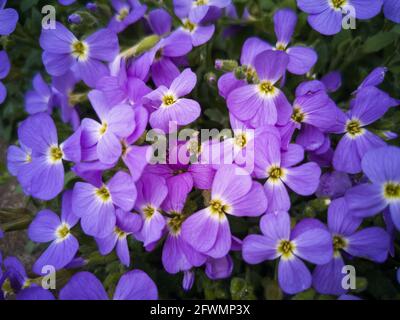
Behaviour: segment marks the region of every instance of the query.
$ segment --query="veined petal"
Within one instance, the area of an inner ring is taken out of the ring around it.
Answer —
[[[317,189],[319,184],[319,180],[321,173],[321,169],[317,164],[313,162],[308,163],[304,164],[297,167],[287,168],[286,171],[286,175],[284,181],[292,190],[301,195],[310,195],[314,193]]]
[[[294,256],[290,259],[280,259],[278,267],[278,279],[279,285],[283,291],[289,294],[295,294],[302,291],[306,290],[311,287],[312,279],[310,272],[305,265],[300,259]]]
[[[266,260],[273,260],[280,256],[277,250],[277,244],[278,244],[277,240],[265,236],[257,235],[248,235],[243,241],[242,254],[245,261],[250,264],[257,264]]]
[[[56,239],[56,230],[61,223],[60,219],[55,213],[50,210],[45,209],[39,212],[35,217],[28,229],[28,235],[31,240],[37,242],[47,242],[52,241]]]
[[[123,275],[120,279],[117,285],[114,295],[114,300],[154,300],[158,299],[158,291],[156,286],[152,279],[144,272],[140,270],[136,269],[128,272]]]
[[[367,217],[372,216],[378,213],[384,209],[387,205],[387,201],[384,200],[382,187],[380,185],[366,184],[361,184],[350,189],[346,192],[345,197],[349,210],[351,214],[357,217]]]
[[[59,296],[60,300],[108,300],[108,296],[102,284],[94,275],[89,272],[80,272],[72,276],[68,283],[61,289]]]

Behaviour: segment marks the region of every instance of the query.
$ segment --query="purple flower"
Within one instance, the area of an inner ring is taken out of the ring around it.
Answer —
[[[6,36],[14,32],[19,16],[17,11],[11,8],[4,9],[7,2],[7,0],[1,0],[0,3],[0,35],[2,35]]]
[[[378,67],[371,71],[370,73],[363,81],[358,87],[356,92],[360,91],[365,88],[372,86],[375,87],[382,83],[384,80],[387,71],[387,67]]]
[[[154,9],[149,13],[148,18],[148,22],[151,29],[154,33],[161,36],[166,34],[171,31],[172,23],[172,18],[169,13],[165,10],[163,9]]]
[[[98,159],[105,164],[112,164],[116,162],[122,153],[121,139],[126,138],[131,134],[135,128],[135,114],[132,107],[127,104],[123,104],[110,108],[101,92],[97,90],[93,90],[88,95],[90,101],[100,121],[100,123],[92,119],[86,118],[82,120],[82,147],[86,149],[90,148],[95,150],[96,159]]]
[[[340,295],[345,293],[346,291],[342,286],[343,275],[342,270],[345,264],[342,255],[342,250],[352,256],[364,258],[377,262],[384,262],[387,258],[389,246],[389,235],[382,228],[374,227],[367,228],[357,231],[363,219],[353,217],[348,210],[346,202],[343,198],[339,198],[331,202],[328,211],[328,228],[331,234],[331,240],[333,244],[334,251],[327,263],[316,267],[313,274],[313,287],[319,292],[323,294],[331,294]]]
[[[70,70],[73,70],[89,87],[95,87],[98,80],[109,73],[107,68],[102,61],[111,62],[119,52],[118,38],[115,33],[107,29],[101,29],[83,40],[79,40],[65,27],[60,23],[56,22],[56,29],[43,29],[40,38],[40,45],[44,51],[42,56],[43,62],[48,73],[53,76],[62,76]]]
[[[256,145],[255,154],[255,168],[254,173],[257,178],[262,179],[267,179],[264,185],[265,192],[268,198],[268,207],[267,212],[271,213],[279,211],[287,211],[290,207],[290,202],[289,195],[285,186],[286,185],[291,189],[298,194],[305,196],[313,194],[318,187],[321,171],[318,165],[312,161],[295,167],[295,165],[301,162],[304,158],[304,150],[300,145],[294,144],[289,145],[287,151],[281,152],[280,145],[280,140],[276,135],[271,135],[261,143]]]
[[[336,170],[354,174],[361,171],[361,160],[367,151],[384,146],[385,142],[365,128],[365,127],[381,118],[392,105],[393,99],[388,95],[382,91],[372,86],[360,90],[355,99],[353,107],[346,114],[338,110],[337,125],[336,133],[346,133],[339,142],[336,148],[333,159],[333,165]]]
[[[327,172],[322,175],[320,179],[320,183],[318,188],[316,192],[316,197],[325,197],[333,199],[344,196],[345,192],[352,187],[352,184],[348,174],[342,172],[335,171],[331,172]]]
[[[338,90],[341,87],[342,81],[341,73],[338,71],[332,71],[321,78],[321,82],[323,83],[325,87],[328,92],[334,92]]]
[[[77,1],[75,0],[58,0],[59,3],[64,6],[68,6],[74,3],[75,2]]]
[[[125,211],[130,211],[134,206],[137,194],[135,185],[130,175],[119,170],[105,185],[101,180],[95,185],[83,182],[77,182],[74,187],[72,199],[73,207],[73,211],[76,216],[81,217],[81,224],[84,232],[89,235],[99,238],[103,238],[108,236],[114,231],[116,224],[116,209],[120,208]]]
[[[33,90],[28,91],[25,96],[25,109],[29,114],[33,114],[41,112],[47,112],[50,114],[54,105],[54,101],[52,89],[43,79],[39,72],[33,79]]]
[[[16,297],[17,300],[55,300],[55,298],[52,293],[48,290],[41,287],[32,286],[24,289],[19,292]]]
[[[76,13],[74,13],[68,16],[68,22],[71,24],[80,24],[82,21],[82,19],[80,15]]]
[[[268,43],[256,37],[252,37],[247,39],[243,45],[240,60],[240,65],[244,68],[246,75],[246,81],[252,81],[256,75],[255,64],[255,59],[258,54],[271,48]],[[236,78],[234,72],[229,72],[220,77],[218,84],[219,94],[226,99],[233,90],[246,84],[245,80],[240,80]]]
[[[277,42],[273,50],[280,50],[288,54],[289,60],[287,67],[288,71],[294,74],[301,75],[309,72],[316,62],[318,57],[316,53],[313,49],[302,46],[287,47],[289,44],[297,23],[297,17],[295,11],[285,8],[287,9],[281,9],[276,12],[273,17],[274,21],[275,33],[277,37]]]
[[[380,12],[382,5],[382,0],[297,0],[297,6],[303,11],[309,14],[308,18],[308,22],[313,29],[324,35],[333,35],[341,31],[343,15],[349,11],[353,18],[362,19],[369,19],[375,16]]]
[[[128,236],[139,231],[142,225],[142,221],[141,217],[137,214],[126,212],[120,209],[116,209],[116,225],[112,233],[107,236],[103,238],[96,238],[96,241],[99,247],[99,250],[102,255],[108,255],[116,246],[116,251],[121,263],[128,267],[129,267],[130,263],[130,256],[127,239]]]
[[[327,132],[332,126],[332,121],[336,120],[337,108],[335,104],[324,91],[321,90],[314,93],[310,93],[299,96],[298,95],[293,103],[293,111],[289,122],[285,125],[279,128],[282,136],[282,140],[284,147],[289,143],[295,130],[299,129],[300,131],[296,139],[296,143],[301,145],[308,151],[313,151],[319,148],[325,141],[325,137],[323,132]]]
[[[400,23],[400,2],[397,0],[383,0],[383,11],[386,18],[396,23]]]
[[[54,98],[56,102],[60,106],[61,110],[61,118],[63,122],[71,124],[72,128],[76,131],[80,124],[80,120],[78,112],[76,108],[82,96],[82,94],[73,95],[73,90],[75,86],[79,81],[73,72],[69,70],[65,75],[57,77],[53,77],[52,85],[53,87],[55,97]]]
[[[122,32],[124,30],[130,25],[136,22],[143,17],[147,9],[147,5],[142,5],[137,2],[128,0],[112,0],[111,4],[115,11],[116,12],[112,18],[108,26],[110,30],[114,31],[116,33]]]
[[[167,224],[168,234],[163,247],[162,256],[162,262],[165,269],[168,273],[175,274],[180,271],[187,272],[193,267],[202,265],[206,260],[206,256],[198,252],[183,239],[181,232],[182,228],[182,224],[185,220],[187,216],[182,212],[186,201],[187,196],[191,189],[191,185],[189,188],[184,182],[180,184],[175,182],[176,178],[174,177],[167,180],[168,195],[164,201],[162,207],[172,217],[167,219]]]
[[[143,222],[141,230],[134,236],[139,240],[143,242],[145,247],[146,247],[158,241],[162,237],[164,229],[166,225],[166,220],[161,212],[161,206],[168,193],[168,189],[164,178],[151,174],[142,174],[141,179],[137,182],[138,196],[135,205],[135,210],[141,214]]]
[[[252,264],[257,264],[266,260],[274,260],[279,258],[278,271],[278,281],[280,286],[283,291],[289,294],[294,294],[310,288],[312,282],[312,278],[310,272],[302,260],[303,259],[314,264],[318,265],[327,263],[333,255],[332,240],[330,235],[323,224],[317,220],[313,219],[304,219],[292,230],[290,230],[290,218],[288,212],[278,212],[275,214],[267,214],[263,216],[260,222],[260,229],[264,235],[249,235],[243,241],[243,257],[246,262]]]
[[[206,17],[206,16],[212,9],[214,7],[221,9],[228,7],[231,3],[231,0],[174,0],[174,10],[177,16],[181,18],[188,17],[192,21],[196,20],[199,21]]]
[[[151,66],[151,73],[153,81],[157,86],[170,86],[173,80],[179,76],[179,70],[172,59],[183,56],[192,50],[192,42],[191,38],[187,33],[180,30],[177,30],[165,38],[163,38],[148,52],[143,54],[139,59],[141,59],[141,63],[140,67]]]
[[[194,121],[200,116],[201,110],[200,106],[197,101],[190,99],[180,98],[192,92],[197,80],[196,75],[189,69],[185,69],[178,77],[174,79],[169,88],[162,85],[152,92],[147,94],[145,98],[149,100],[156,109],[150,116],[149,122],[153,128],[160,129],[166,132],[171,132],[170,123],[175,123],[180,126],[188,125]]]
[[[1,80],[5,78],[8,74],[10,70],[11,65],[7,54],[6,51],[0,51],[0,80]],[[0,81],[0,104],[2,104],[5,100],[7,95],[7,91],[6,88],[2,82]]]
[[[354,215],[358,217],[369,217],[374,215],[389,207],[392,220],[397,229],[400,230],[400,149],[396,147],[389,146],[368,151],[363,158],[361,164],[363,172],[372,183],[363,183],[348,190],[345,196],[349,207],[349,211]]]
[[[156,285],[150,277],[143,271],[137,269],[128,272],[122,275],[117,285],[113,296],[113,300],[154,300],[158,299],[158,293]],[[71,277],[71,278],[67,284],[61,289],[59,296],[60,300],[108,300],[109,297],[102,284],[91,272],[80,272]]]
[[[21,123],[18,133],[21,148],[13,146],[9,147],[8,154],[8,167],[11,173],[16,175],[23,188],[26,193],[43,200],[50,200],[59,194],[62,190],[64,186],[64,169],[62,160],[78,162],[81,156],[80,149],[80,130],[77,131],[61,144],[58,144],[57,131],[54,122],[48,114],[44,113],[39,113],[29,117]]]
[[[230,112],[241,121],[249,122],[252,127],[257,127],[265,125],[275,125],[276,123],[283,125],[287,123],[292,113],[292,109],[287,99],[282,91],[274,85],[282,78],[289,62],[288,55],[280,51],[275,51],[269,50],[261,53],[255,58],[255,69],[258,75],[259,83],[255,84],[247,84],[232,91],[229,95],[227,101],[227,105]]]
[[[182,226],[182,236],[195,250],[205,254],[214,258],[220,258],[228,254],[231,247],[231,233],[227,214],[238,216],[259,216],[265,212],[267,205],[267,200],[261,185],[257,182],[253,182],[249,174],[244,170],[234,165],[227,165],[220,168],[216,173],[211,190],[211,199],[208,207],[197,212],[192,215],[185,220]]]
[[[42,275],[42,268],[47,265],[51,265],[57,270],[64,268],[67,264],[71,262],[79,248],[78,242],[74,235],[71,234],[72,227],[77,223],[79,218],[72,213],[72,191],[68,190],[63,195],[61,218],[56,214],[50,210],[43,210],[38,213],[30,225],[28,231],[29,238],[33,241],[43,243],[51,242],[50,246],[48,247],[36,261],[33,267],[33,271],[38,275]]]

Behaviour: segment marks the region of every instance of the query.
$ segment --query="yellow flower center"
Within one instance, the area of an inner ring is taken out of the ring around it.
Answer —
[[[78,40],[72,43],[72,55],[76,58],[82,61],[86,60],[88,57],[88,47],[86,43]]]
[[[268,81],[264,81],[259,84],[259,89],[262,94],[267,95],[273,95],[275,93],[276,89],[272,83]]]
[[[58,227],[56,231],[56,234],[57,238],[59,241],[63,240],[68,237],[69,233],[70,235],[70,230],[69,226],[65,223],[64,223]]]
[[[148,205],[143,208],[143,212],[146,218],[148,219],[152,218],[152,217],[156,211],[156,209],[152,206],[150,204]]]
[[[236,135],[234,139],[234,142],[238,147],[243,148],[246,146],[248,141],[247,140],[246,134],[242,133],[241,133],[237,135]]]
[[[400,200],[400,183],[393,182],[389,182],[384,185],[384,197],[388,200]]]
[[[348,243],[346,239],[341,236],[337,235],[336,235],[334,236],[333,237],[333,243],[334,255],[336,256],[340,255],[340,250],[344,249],[346,248]]]
[[[117,235],[118,239],[124,239],[128,234],[116,226],[114,230],[115,234]]]
[[[213,215],[219,218],[223,218],[225,215],[229,210],[229,205],[223,203],[221,200],[219,200],[215,199],[211,200],[209,204],[212,215]]]
[[[363,131],[362,125],[360,121],[356,119],[351,119],[353,120],[349,120],[346,124],[346,132],[353,138],[363,134],[364,129]]]
[[[293,112],[291,118],[294,122],[298,123],[302,123],[303,122],[305,118],[305,114],[302,112],[301,108],[297,107],[294,107]]]
[[[101,136],[105,134],[108,128],[108,125],[105,121],[103,124],[102,122],[101,128],[100,126],[99,132]]]
[[[125,19],[129,14],[129,9],[127,8],[122,8],[119,12],[116,18],[117,20],[121,22],[121,21],[125,20]]]
[[[162,99],[162,101],[165,106],[169,106],[175,103],[175,99],[173,95],[165,95]]]
[[[279,42],[275,44],[277,45],[276,46],[275,48],[280,51],[285,51],[286,49],[286,44],[282,43],[283,42]]]
[[[99,197],[102,202],[106,202],[111,201],[111,195],[108,189],[104,184],[101,188],[96,189],[96,195]]]
[[[49,154],[50,160],[52,163],[56,163],[61,161],[63,156],[63,153],[61,149],[57,146],[52,146],[51,148],[50,146]],[[31,161],[30,154],[29,156],[29,162]]]
[[[31,154],[27,153],[25,159],[25,163],[29,163],[33,161],[32,160]]]
[[[197,2],[196,0],[194,4],[197,6],[200,6],[208,4],[208,0],[197,0]]]
[[[277,182],[278,181],[282,178],[283,178],[285,174],[283,169],[277,166],[271,166],[268,170],[267,172],[269,177],[269,181],[273,182]]]
[[[295,245],[294,243],[288,240],[281,240],[278,245],[277,250],[281,255],[283,259],[289,259],[294,256]]]
[[[347,0],[331,0],[331,4],[333,8],[338,9],[342,8],[343,6],[347,4]]]
[[[196,26],[196,24],[192,22],[188,19],[186,19],[183,24],[183,28],[189,31],[189,32],[193,32],[195,30]]]
[[[185,218],[186,217],[182,214],[176,213],[173,218],[169,219],[168,224],[171,234],[176,235],[177,235],[180,233],[182,224]]]

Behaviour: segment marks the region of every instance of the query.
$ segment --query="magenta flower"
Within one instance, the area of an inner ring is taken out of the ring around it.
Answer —
[[[158,297],[158,291],[156,286],[152,279],[143,271],[136,269],[122,275],[117,285],[113,296],[113,300],[156,300]],[[109,297],[102,284],[92,273],[84,271],[85,272],[80,272],[71,277],[69,281],[61,290],[59,296],[60,300],[109,300]]]
[[[106,184],[100,182],[95,185],[84,182],[77,182],[74,187],[72,199],[73,207],[73,211],[75,215],[81,218],[81,223],[83,231],[87,234],[99,238],[103,238],[108,236],[114,231],[116,224],[116,212],[117,208],[124,210],[129,212],[134,206],[137,195],[136,187],[130,175],[119,170]]]
[[[109,73],[107,68],[102,61],[111,62],[119,52],[118,38],[115,33],[107,29],[101,29],[83,40],[79,40],[65,27],[60,23],[56,22],[56,29],[43,29],[40,39],[40,45],[44,51],[42,56],[43,62],[48,73],[53,76],[62,76],[72,69],[89,87],[95,87],[98,80]]]
[[[270,213],[289,210],[291,204],[290,203],[289,195],[285,186],[286,185],[291,189],[298,194],[305,196],[313,194],[318,188],[321,170],[317,164],[313,162],[309,162],[295,167],[295,165],[301,162],[304,158],[304,149],[300,146],[294,143],[289,145],[287,151],[281,152],[279,138],[275,135],[270,134],[269,139],[265,139],[264,143],[256,145],[255,154],[255,168],[254,173],[257,178],[262,179],[267,179],[264,185],[265,192],[268,198],[268,207],[267,212]]]
[[[345,264],[342,255],[342,251],[344,251],[352,256],[365,258],[377,262],[384,262],[387,258],[389,247],[389,236],[386,231],[378,227],[370,227],[357,231],[363,220],[352,216],[348,210],[348,207],[344,198],[340,198],[333,201],[330,205],[328,211],[328,228],[331,234],[334,251],[328,263],[317,265],[313,273],[313,287],[319,292],[323,294],[329,294],[340,295],[347,292],[342,286],[343,275],[342,270]]]
[[[397,229],[400,230],[400,149],[396,147],[388,146],[387,147],[377,148],[366,153],[362,160],[361,165],[363,171],[371,183],[363,183],[348,190],[345,195],[348,205],[350,213],[357,217],[370,217],[382,211],[388,207],[390,211],[390,215],[393,222]]]
[[[38,213],[30,225],[28,231],[29,238],[33,241],[43,243],[51,242],[50,246],[48,247],[36,261],[33,267],[33,271],[38,275],[42,275],[42,268],[47,265],[52,265],[57,270],[61,269],[71,262],[78,250],[79,246],[78,242],[74,235],[71,234],[72,227],[78,222],[79,218],[72,213],[72,191],[68,190],[63,195],[61,218],[56,214],[50,210],[43,210]]]
[[[200,116],[201,110],[200,105],[195,100],[183,98],[180,98],[190,93],[193,89],[197,80],[196,75],[189,69],[185,69],[178,77],[174,79],[169,88],[162,85],[152,92],[147,94],[145,98],[149,100],[156,109],[150,116],[149,122],[153,128],[160,129],[166,132],[170,132],[170,123],[175,123],[179,126],[187,125],[193,122]]]
[[[93,90],[88,95],[91,103],[95,111],[101,122],[100,123],[92,119],[86,118],[82,120],[82,147],[88,149],[94,149],[96,158],[94,159],[99,159],[102,163],[109,164],[115,163],[121,155],[123,150],[122,149],[121,140],[128,137],[132,133],[135,128],[135,115],[131,105],[123,104],[110,108],[101,92],[97,90]]]
[[[355,99],[352,108],[346,114],[338,110],[337,125],[336,133],[345,133],[339,142],[336,148],[333,159],[333,165],[336,170],[354,174],[361,171],[361,160],[367,151],[387,145],[383,140],[365,128],[367,126],[381,118],[392,105],[393,99],[384,92],[372,86],[360,90]]]
[[[290,218],[288,212],[278,212],[275,214],[267,214],[263,216],[260,222],[260,229],[264,235],[249,235],[243,241],[243,250],[242,248],[243,259],[248,263],[253,264],[257,264],[266,260],[274,260],[279,258],[278,271],[278,279],[279,285],[283,291],[289,294],[294,294],[306,290],[311,287],[312,279],[311,274],[302,259],[315,264],[319,265],[327,263],[333,255],[332,242],[331,236],[324,225],[319,221],[315,219],[304,219],[300,222],[291,230]]]
[[[267,205],[267,200],[261,185],[257,182],[253,182],[249,174],[244,170],[234,165],[227,165],[220,168],[216,173],[211,190],[211,199],[208,207],[197,212],[192,215],[185,220],[182,226],[182,236],[195,250],[205,254],[214,258],[219,258],[225,256],[229,251],[231,247],[231,233],[227,214],[238,216],[259,216],[265,212]]]
[[[247,84],[232,91],[229,95],[227,101],[227,105],[230,112],[241,121],[249,122],[252,127],[257,127],[265,125],[273,125],[277,124],[282,125],[286,124],[289,120],[292,112],[292,109],[287,99],[282,91],[274,85],[284,76],[289,60],[288,55],[280,51],[275,51],[269,50],[261,53],[255,58],[255,69],[258,75],[259,83],[255,84]]]

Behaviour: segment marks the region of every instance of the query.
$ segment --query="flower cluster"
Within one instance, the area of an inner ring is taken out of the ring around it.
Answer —
[[[197,130],[206,122],[196,87],[203,79],[192,65],[190,56],[199,46],[202,50],[215,34],[217,21],[238,15],[230,0],[174,0],[173,13],[162,8],[150,9],[136,0],[112,1],[113,16],[104,27],[84,35],[75,34],[59,21],[53,29],[43,29],[40,38],[43,64],[49,77],[38,73],[25,97],[25,109],[29,116],[18,125],[18,143],[9,147],[7,157],[9,173],[16,177],[24,193],[42,205],[28,227],[28,238],[36,243],[48,243],[47,247],[33,265],[34,276],[28,277],[21,263],[13,256],[0,261],[0,296],[16,295],[17,299],[109,299],[111,295],[93,273],[85,271],[76,272],[61,290],[51,292],[42,288],[39,281],[47,273],[46,266],[52,266],[58,275],[63,271],[91,270],[93,252],[87,253],[87,242],[94,241],[100,255],[107,256],[114,251],[123,268],[112,299],[158,299],[158,291],[150,270],[131,269],[135,256],[133,244],[154,255],[160,247],[162,268],[169,274],[183,273],[182,288],[187,291],[193,286],[197,270],[204,267],[206,276],[213,280],[228,278],[233,272],[233,255],[239,253],[246,264],[257,264],[277,259],[276,272],[279,286],[285,294],[293,295],[313,287],[318,293],[353,298],[342,285],[342,269],[346,261],[358,257],[382,264],[392,252],[394,233],[400,230],[400,149],[388,143],[370,126],[400,104],[380,87],[387,69],[376,68],[350,96],[348,106],[338,105],[331,94],[341,87],[341,74],[335,70],[318,79],[311,73],[318,60],[317,52],[311,47],[291,43],[297,22],[296,11],[286,8],[277,10],[272,17],[277,41],[272,44],[253,35],[244,41],[239,63],[231,60],[216,60],[216,66],[220,75],[216,86],[230,119],[230,138],[223,135],[200,141]],[[339,32],[343,6],[354,5],[359,19],[368,19],[378,14],[383,1],[298,1],[298,8],[309,14],[308,23],[320,33],[328,35]],[[324,216],[303,217],[292,208],[301,199],[320,199],[324,204]],[[149,34],[140,43],[128,48],[120,42],[120,33],[141,22]],[[4,9],[5,0],[0,3],[0,35],[7,35],[13,31],[18,16],[13,9]],[[170,142],[172,135],[180,135],[190,128],[193,132],[189,137],[167,144],[162,157],[156,157],[155,150],[163,140]],[[383,6],[387,19],[399,22],[397,1],[385,0]],[[8,74],[10,65],[6,52],[0,51],[0,80]],[[231,225],[254,221],[254,228],[235,234]],[[368,218],[380,214],[384,216],[388,228],[376,225]],[[295,93],[289,92],[284,85],[293,77],[299,80]],[[5,98],[5,87],[0,83],[0,104]],[[62,121],[68,128],[68,134],[56,127]],[[62,199],[59,213],[54,205],[56,199]],[[80,20],[70,16],[70,23],[79,25]],[[59,1],[65,6],[75,1]],[[87,10],[97,11],[93,3]]]

